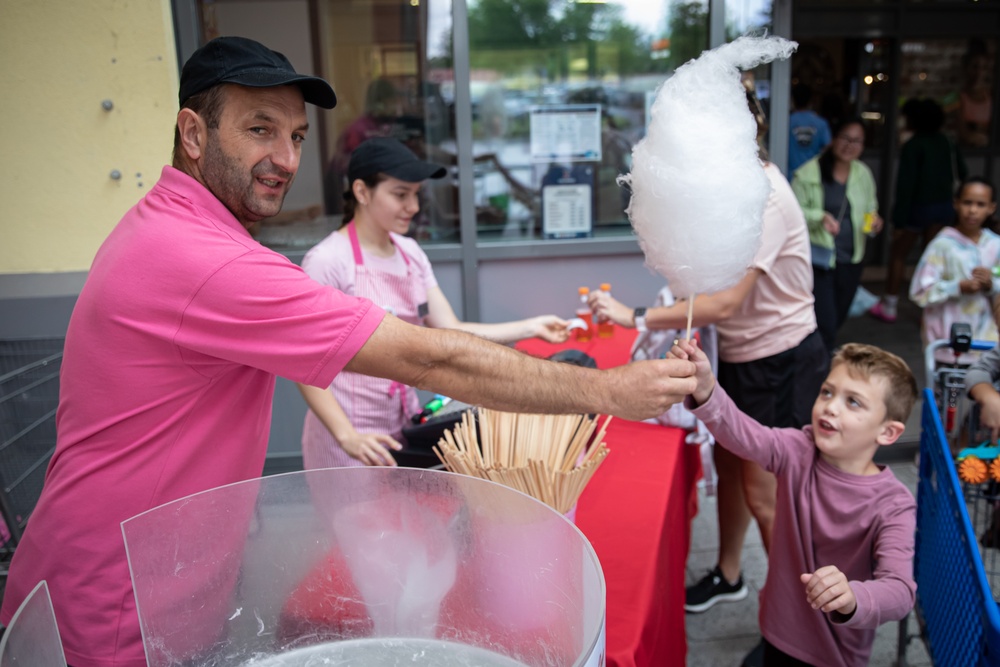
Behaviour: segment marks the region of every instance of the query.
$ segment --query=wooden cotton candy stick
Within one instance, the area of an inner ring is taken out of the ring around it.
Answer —
[[[696,294],[692,294],[688,302],[687,313],[687,325],[686,340],[690,342],[692,333],[693,311],[694,302],[697,295]]]

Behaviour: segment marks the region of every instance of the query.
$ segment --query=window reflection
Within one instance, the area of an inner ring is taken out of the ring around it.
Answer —
[[[726,27],[727,41],[732,41],[740,36],[751,32],[758,34],[772,33],[772,0],[726,0],[725,10],[726,14]]]
[[[325,71],[336,87],[339,105],[327,114],[326,159],[324,170],[324,197],[326,214],[337,217],[342,211],[343,192],[347,189],[346,170],[351,152],[364,140],[373,136],[389,136],[399,139],[421,157],[453,167],[456,161],[454,135],[454,81],[451,66],[451,2],[443,0],[349,3],[327,0],[319,4],[317,31]],[[426,183],[421,192],[421,209],[411,225],[410,235],[421,241],[458,242],[459,236],[457,175]]]
[[[601,3],[525,0],[479,0],[468,3],[477,225],[479,239],[534,238],[577,234],[579,227],[561,228],[554,224],[553,217],[579,214],[589,217],[588,235],[626,233],[630,228],[624,212],[629,198],[615,180],[629,170],[632,146],[644,135],[653,93],[671,71],[707,48],[707,2],[677,3],[667,13],[665,4],[637,0]],[[532,135],[543,127],[549,132],[556,126],[574,147],[553,149],[558,157],[537,148],[552,138]],[[590,135],[579,127],[591,109],[596,135],[594,151],[574,150],[590,142]],[[572,201],[569,207],[552,205],[552,201]]]
[[[726,39],[730,42],[745,34],[765,35],[773,33],[772,22],[772,0],[726,0],[725,8],[726,24]],[[748,91],[752,92],[760,113],[764,116],[763,126],[767,127],[769,123],[771,104],[771,78],[772,68],[770,63],[765,63],[743,74],[743,82]],[[769,132],[766,132],[758,139],[763,146],[767,146],[770,138]]]
[[[613,0],[609,2],[546,0],[470,0],[468,4],[474,173],[457,174],[452,6],[450,0],[387,0],[374,3],[347,3],[337,0],[290,0],[280,3],[261,3],[254,0],[200,0],[204,36],[243,33],[288,54],[300,69],[313,69],[333,83],[339,102],[333,111],[310,110],[319,116],[298,176],[294,194],[303,201],[300,218],[265,221],[262,242],[276,246],[309,247],[341,223],[345,171],[351,150],[363,139],[375,135],[398,137],[420,156],[450,166],[451,177],[425,184],[421,210],[409,232],[421,242],[459,242],[458,179],[473,179],[478,238],[542,238],[544,226],[543,186],[586,184],[588,196],[574,195],[574,207],[588,200],[591,234],[627,234],[631,230],[624,212],[629,199],[615,180],[630,169],[631,148],[644,134],[655,89],[678,67],[708,48],[708,0],[667,3],[650,0]],[[599,149],[594,156],[554,160],[531,155],[532,114],[549,108],[596,107]]]
[[[346,189],[345,174],[350,152],[366,137],[379,135],[399,138],[420,156],[451,166],[455,164],[454,121],[454,79],[451,67],[451,0],[391,0],[359,3],[336,0],[284,0],[280,3],[251,0],[198,0],[204,39],[235,33],[256,39],[287,55],[300,71],[314,72],[331,81],[339,101],[331,112],[308,107],[311,127],[295,184],[280,215],[262,222],[256,231],[259,241],[276,249],[309,248],[341,224],[342,196]],[[421,209],[409,233],[421,241],[458,241],[457,175],[427,183],[422,191]]]
[[[960,145],[967,148],[980,148],[988,146],[992,113],[993,81],[993,68],[996,40],[972,37],[968,39],[934,39],[906,40],[900,45],[902,54],[900,92],[900,100],[930,98],[942,105],[946,113],[945,132]]]

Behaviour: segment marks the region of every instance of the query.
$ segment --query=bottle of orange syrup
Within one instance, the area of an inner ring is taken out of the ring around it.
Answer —
[[[597,324],[597,334],[599,338],[611,338],[614,334],[614,324],[610,319],[604,318],[599,318]],[[600,286],[600,291],[609,295],[610,296],[611,285],[608,283],[602,283]]]
[[[591,311],[588,302],[589,293],[590,291],[588,287],[578,287],[578,301],[575,312],[575,316],[586,323],[586,328],[573,329],[574,339],[581,342],[586,342],[592,339],[594,326]]]

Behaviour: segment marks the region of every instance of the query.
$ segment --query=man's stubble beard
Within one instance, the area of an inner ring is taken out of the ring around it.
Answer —
[[[213,136],[218,130],[209,130],[201,172],[206,186],[233,214],[242,225],[246,227],[264,218],[273,216],[280,212],[285,197],[292,182],[292,178],[266,161],[257,164],[248,173],[239,162],[223,150],[217,138]],[[278,200],[260,198],[254,191],[255,171],[263,175],[281,174],[289,179],[286,183],[284,191]]]

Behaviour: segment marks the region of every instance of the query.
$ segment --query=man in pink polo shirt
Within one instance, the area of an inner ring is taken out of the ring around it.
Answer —
[[[561,413],[608,413],[635,419],[655,416],[696,388],[692,363],[675,360],[645,362],[603,372],[535,359],[461,332],[420,328],[402,322],[366,300],[351,297],[312,281],[299,267],[253,240],[246,226],[278,213],[299,165],[301,146],[308,132],[305,102],[332,109],[337,98],[323,79],[297,74],[284,56],[246,38],[223,37],[199,48],[182,69],[173,163],[164,169],[158,183],[116,226],[98,252],[76,306],[67,333],[57,420],[58,440],[40,499],[12,562],[0,618],[5,625],[38,581],[47,579],[68,662],[75,667],[138,667],[146,665],[120,524],[141,512],[186,495],[261,475],[266,452],[275,375],[324,388],[343,369],[391,379],[501,410]]]

